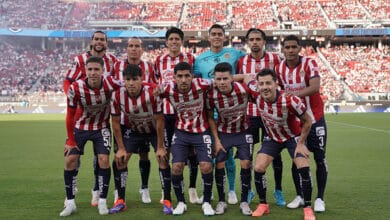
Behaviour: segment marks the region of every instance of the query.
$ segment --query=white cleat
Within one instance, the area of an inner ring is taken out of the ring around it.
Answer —
[[[215,210],[215,214],[220,215],[220,214],[224,214],[226,209],[227,209],[227,205],[226,202],[221,201],[219,202],[218,203]]]
[[[238,201],[235,191],[229,191],[228,194],[228,203],[231,204],[237,204],[238,202]]]
[[[248,203],[246,202],[241,202],[240,205],[240,209],[243,215],[249,216],[252,215],[252,212],[250,208]]]
[[[295,209],[299,207],[304,205],[304,201],[302,197],[300,196],[296,196],[293,201],[287,204],[287,207],[291,209]]]
[[[91,206],[96,207],[98,206],[99,198],[100,198],[100,194],[98,190],[94,191],[93,189],[91,192],[92,197],[91,202]]]
[[[205,216],[211,216],[215,215],[215,212],[210,204],[211,203],[205,202],[204,202],[202,206],[202,209]]]
[[[151,200],[149,190],[150,189],[146,188],[144,189],[140,189],[141,198],[143,203],[151,203]]]
[[[61,217],[69,216],[77,211],[77,206],[76,208],[75,200],[73,199],[69,200],[66,200],[65,203],[65,207],[64,209],[60,214]]]
[[[188,190],[189,196],[189,200],[191,204],[196,204],[198,203],[199,205],[199,201],[200,199],[197,194],[196,188],[189,188]]]
[[[171,214],[176,215],[182,215],[187,209],[187,207],[185,203],[183,202],[179,202],[176,207],[173,211],[173,213]]]
[[[98,202],[98,210],[100,215],[106,215],[110,212],[109,211],[107,207],[106,199],[104,199],[100,198]]]
[[[314,211],[317,212],[324,212],[325,210],[325,203],[321,198],[317,198],[314,203]]]

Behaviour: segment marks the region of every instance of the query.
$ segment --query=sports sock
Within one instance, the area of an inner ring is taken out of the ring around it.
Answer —
[[[127,167],[121,170],[118,169],[115,161],[114,160],[112,164],[114,176],[115,188],[118,192],[118,198],[125,200],[126,183],[127,181],[128,173],[128,169]]]
[[[240,174],[241,184],[241,202],[247,202],[248,194],[249,188],[250,190],[251,178],[251,170],[249,169],[245,169],[241,168]]]
[[[296,192],[296,195],[300,195],[302,197],[303,195],[302,194],[300,182],[300,177],[296,166],[294,162],[292,165],[292,166],[291,170],[293,179]]]
[[[216,169],[215,174],[215,178],[217,190],[218,191],[219,201],[225,201],[225,186],[226,178],[225,169],[223,168],[221,169]]]
[[[327,179],[328,174],[328,170],[327,166],[326,159],[322,159],[324,160],[315,161],[317,166],[316,172],[317,184],[318,193],[317,194],[317,198],[321,198],[323,200]]]
[[[93,159],[93,163],[94,177],[94,185],[93,189],[94,191],[98,191],[99,189],[98,177],[99,167],[98,158],[96,154],[95,154]]]
[[[198,171],[198,163],[196,155],[192,155],[188,157],[189,176],[190,179],[189,188],[196,188],[196,184]]]
[[[275,190],[282,190],[282,180],[283,164],[282,159],[280,153],[278,156],[273,159],[272,164],[274,172],[275,188]]]
[[[184,187],[183,176],[182,174],[178,175],[173,175],[172,173],[172,182],[173,188],[175,192],[176,197],[178,202],[184,202],[185,204],[184,191]]]
[[[160,179],[164,195],[164,200],[168,200],[171,201],[171,171],[169,165],[168,168],[162,169],[160,167],[159,171],[160,175]]]
[[[267,181],[265,173],[266,172],[262,173],[254,171],[255,176],[254,178],[257,194],[258,192],[260,203],[267,203],[266,195],[267,185]]]
[[[64,180],[65,186],[66,196],[68,200],[76,198],[75,197],[75,188],[77,180],[77,171],[76,169],[74,170],[68,170],[70,171],[64,170]]]
[[[303,198],[304,198],[304,207],[312,206],[311,205],[312,188],[312,184],[310,172],[310,168],[308,167],[304,167],[299,169],[298,168],[298,172],[302,181],[301,182]]]
[[[204,202],[209,202],[210,204],[212,192],[213,178],[213,172],[206,174],[202,174],[203,186]]]
[[[229,191],[235,191],[235,182],[236,170],[236,166],[233,153],[233,149],[230,149],[228,152],[228,158],[226,162],[225,162],[227,178],[228,178],[228,185]]]
[[[149,188],[148,187],[148,182],[150,174],[150,167],[151,165],[150,160],[139,160],[139,168],[141,176],[141,189]]]
[[[109,185],[111,173],[111,169],[109,168],[104,169],[100,168],[99,169],[98,174],[100,198],[105,199],[107,198],[107,196]]]

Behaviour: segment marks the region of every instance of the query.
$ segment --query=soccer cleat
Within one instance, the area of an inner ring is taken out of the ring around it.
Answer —
[[[316,219],[313,211],[311,208],[312,207],[307,207],[303,209],[304,211],[304,220],[314,220]]]
[[[285,206],[286,204],[283,194],[283,191],[279,190],[275,190],[273,194],[274,197],[276,201],[276,205],[281,206]]]
[[[127,208],[125,201],[123,199],[119,199],[114,203],[113,208],[109,209],[109,214],[113,214],[121,212],[126,210]]]
[[[253,211],[252,216],[255,217],[260,217],[264,215],[265,214],[266,214],[270,213],[269,206],[269,204],[264,204],[262,203],[258,205],[255,211]]]
[[[91,191],[92,197],[91,202],[91,206],[95,207],[99,206],[98,205],[100,194],[98,190],[95,191],[93,190]]]
[[[167,200],[163,200],[162,205],[163,203],[163,213],[166,215],[172,215],[173,213],[173,209],[171,203],[171,201]]]
[[[314,203],[314,211],[317,212],[324,212],[325,210],[325,203],[321,198],[317,198]]]
[[[104,199],[100,198],[98,202],[98,210],[100,215],[106,215],[110,212],[109,211],[107,207],[106,199]]]
[[[75,200],[73,199],[69,200],[66,200],[65,203],[65,207],[61,213],[60,214],[61,217],[69,216],[77,211],[76,204],[75,205]]]
[[[204,202],[202,206],[202,209],[205,216],[210,216],[215,215],[215,212],[210,204],[211,203],[205,202]]]
[[[199,199],[200,200],[197,194],[196,188],[189,188],[188,190],[189,196],[189,200],[191,204],[194,204],[198,203]]]
[[[240,209],[243,215],[249,216],[252,215],[252,212],[250,208],[248,203],[246,202],[241,202],[240,205]]]
[[[237,204],[238,202],[238,201],[235,191],[229,191],[228,194],[228,203],[231,204]]]
[[[293,201],[288,204],[287,205],[288,208],[293,209],[300,207],[298,206],[303,206],[304,204],[303,198],[300,196],[296,196]]]
[[[227,209],[227,205],[226,202],[222,201],[218,202],[218,203],[215,210],[215,214],[219,215],[220,214],[224,214],[226,209]]]
[[[197,204],[203,204],[204,196],[203,195],[198,199]],[[210,200],[212,201],[214,199],[213,194],[212,192]]]
[[[67,197],[65,195],[64,204],[64,209],[66,206]],[[75,195],[78,191],[78,189],[76,185],[75,188]]]
[[[142,201],[144,203],[151,203],[151,200],[149,190],[148,188],[143,188],[145,189],[140,189],[140,191],[139,191],[141,195]]]
[[[255,196],[254,192],[251,190],[248,191],[247,203],[250,204],[253,199]]]
[[[185,203],[183,202],[179,202],[176,207],[173,211],[173,213],[171,214],[176,215],[182,215],[187,209],[187,207]]]

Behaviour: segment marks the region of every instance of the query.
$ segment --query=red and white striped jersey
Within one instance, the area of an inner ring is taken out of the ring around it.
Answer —
[[[162,113],[162,105],[161,100],[159,96],[154,96],[153,91],[153,87],[143,83],[140,94],[136,97],[130,97],[125,87],[122,87],[114,92],[111,101],[111,115],[121,115],[121,123],[131,129],[132,131],[140,133],[150,133],[155,132],[156,128],[156,124],[153,118],[153,114]]]
[[[68,70],[66,74],[65,78],[73,82],[79,79],[83,79],[86,78],[86,62],[89,57],[92,56],[90,51],[80,54],[74,58],[74,63],[71,69]],[[105,53],[103,57],[104,63],[103,75],[107,76],[110,75],[113,67],[113,65],[117,60],[117,58],[112,54]]]
[[[280,143],[300,135],[301,131],[300,122],[298,117],[303,115],[305,113],[306,109],[305,105],[299,97],[288,95],[283,91],[277,91],[277,97],[276,101],[272,102],[266,102],[257,91],[252,93],[256,101],[256,104],[260,111],[262,120],[266,130],[269,137],[276,141]]]
[[[250,92],[248,87],[242,84],[237,82],[233,82],[232,85],[233,88],[231,92],[227,94],[223,94],[215,87],[209,91],[208,96],[207,109],[216,109],[218,113],[217,128],[219,132],[226,133],[238,133],[244,131],[248,129],[249,125],[248,119],[246,115],[248,99]]]
[[[201,78],[196,78],[192,80],[191,90],[187,93],[181,93],[177,90],[176,85],[173,81],[169,83],[164,85],[163,97],[171,103],[175,111],[176,121],[176,127],[177,129],[191,133],[200,133],[206,131],[209,127],[207,119],[205,107],[207,96],[207,91],[209,90],[211,83],[209,80],[199,79]]]
[[[98,89],[93,89],[89,87],[86,83],[87,79],[81,79],[73,82],[69,89],[68,94],[68,106],[74,108],[79,108],[81,112],[81,116],[77,118],[75,123],[75,127],[81,130],[98,130],[104,128],[109,127],[110,105],[110,101],[113,91],[121,86],[121,83],[110,76],[104,76],[102,79],[102,86]]]
[[[252,76],[252,79],[256,80],[256,74],[265,68],[273,70],[275,66],[279,64],[282,60],[278,54],[269,52],[264,52],[264,56],[259,59],[253,58],[250,54],[244,55],[246,56],[241,57],[237,63],[237,74],[248,74]],[[247,115],[252,116],[260,116],[260,112],[259,111],[254,103],[249,102],[248,105]]]
[[[153,83],[157,83],[157,79],[156,77],[154,68],[152,64],[146,61],[144,61],[140,60],[142,61],[138,64],[141,69],[142,69],[142,80],[145,82]],[[127,59],[124,61],[117,61],[114,65],[112,73],[113,77],[116,79],[123,81],[123,72],[129,64]]]
[[[300,57],[300,61],[298,65],[294,67],[287,67],[286,61],[282,61],[277,67],[276,65],[275,71],[278,77],[278,81],[280,86],[287,92],[296,92],[301,90],[309,86],[309,80],[315,77],[320,77],[319,73],[319,69],[317,64],[315,60],[304,56]],[[307,108],[307,111],[312,120],[313,124],[316,122],[324,116],[324,106],[323,101],[318,90],[315,94],[301,98]]]
[[[174,78],[174,68],[178,63],[183,62],[188,62],[192,67],[195,61],[195,56],[190,53],[179,53],[181,54],[175,57],[172,57],[168,54],[159,56],[156,58],[155,65],[156,74],[158,78],[159,82],[159,84],[163,84],[173,82]],[[173,108],[167,100],[163,100],[163,108],[164,114],[174,114]]]

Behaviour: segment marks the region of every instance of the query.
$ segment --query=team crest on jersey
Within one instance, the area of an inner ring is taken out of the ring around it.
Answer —
[[[325,136],[325,129],[322,125],[321,127],[316,127],[316,135],[319,136]]]
[[[247,134],[246,136],[245,134],[246,142],[247,143],[253,143],[253,136],[251,134]]]
[[[261,69],[261,64],[259,63],[258,62],[255,66],[255,72],[259,72]]]
[[[227,59],[231,58],[230,57],[230,55],[231,54],[228,53],[224,54],[224,57]]]
[[[211,144],[211,136],[209,135],[203,135],[203,142],[206,144]]]
[[[305,74],[304,70],[302,69],[299,74],[301,76],[299,77],[303,77]]]

